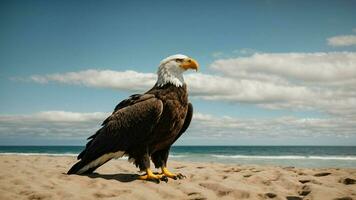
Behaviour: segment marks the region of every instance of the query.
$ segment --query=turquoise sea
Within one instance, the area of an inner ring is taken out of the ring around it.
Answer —
[[[238,164],[249,164],[272,165],[286,166],[309,167],[331,167],[356,168],[356,146],[173,146],[171,150],[170,157],[169,159],[174,160],[200,162],[212,162]],[[0,154],[40,155],[61,156],[66,155],[71,156],[75,156],[85,147],[81,146],[0,146]]]

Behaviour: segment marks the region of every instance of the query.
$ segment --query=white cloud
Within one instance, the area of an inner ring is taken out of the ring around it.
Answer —
[[[38,136],[59,137],[57,138],[66,137],[80,137],[85,136],[92,133],[99,127],[101,123],[110,113],[95,112],[91,113],[81,113],[61,111],[46,111],[27,115],[0,115],[0,135],[15,135]]]
[[[238,56],[248,56],[257,53],[259,53],[259,51],[255,49],[249,48],[240,48],[242,49],[237,49],[232,51],[228,53],[220,51],[213,52],[212,54],[211,54],[214,59],[223,59],[232,58]]]
[[[345,46],[351,46],[356,45],[356,35],[339,35],[341,36],[337,36],[331,37],[327,39],[328,45],[336,47]]]
[[[331,114],[352,116],[356,115],[356,93],[354,89],[356,82],[356,53],[352,52],[332,52],[328,53],[257,53],[248,57],[239,57],[231,59],[221,59],[216,61],[211,64],[211,68],[217,72],[223,74],[225,78],[231,79],[237,81],[247,81],[252,84],[255,81],[254,87],[257,93],[261,98],[260,102],[250,102],[255,103],[266,108],[274,109],[278,108],[291,109],[295,108],[302,109],[314,109]],[[271,94],[275,97],[275,101],[268,101],[267,94]],[[255,90],[245,86],[246,92],[250,92]],[[240,101],[238,98],[234,100]]]
[[[30,77],[31,80],[40,83],[57,82],[65,84],[83,85],[89,87],[109,88],[116,89],[121,89],[135,91],[144,90],[150,87],[155,84],[156,75],[149,73],[141,73],[133,71],[124,71],[122,72],[110,70],[97,70],[91,69],[83,71],[76,72],[72,72],[61,74],[38,75],[34,75]]]
[[[233,135],[264,136],[277,136],[300,137],[324,136],[328,135],[333,136],[347,137],[351,135],[356,135],[356,126],[354,122],[356,118],[351,119],[347,118],[298,118],[290,116],[278,117],[279,118],[257,119],[235,118],[226,116],[224,117],[215,117],[215,116],[198,113],[194,115],[195,125],[196,126],[202,127],[219,132],[223,131],[229,135]],[[204,135],[208,136],[213,134],[208,132]]]
[[[227,77],[199,73],[195,74],[189,74],[185,76],[186,81],[189,85],[190,94],[193,96],[209,100],[220,100],[246,102],[264,102],[285,101],[289,99],[299,99],[301,95],[304,96],[308,96],[312,95],[306,88],[284,85],[280,85],[272,83],[264,82],[257,80],[249,80],[245,79],[239,80]],[[61,74],[37,75],[31,76],[31,80],[42,84],[50,82],[56,82],[64,84],[83,85],[89,87],[110,88],[131,91],[137,91],[144,92],[153,86],[157,75],[150,73],[142,73],[131,71],[117,72],[119,71],[106,70],[102,71],[96,70],[87,70],[85,71],[73,72]],[[289,91],[293,91],[293,94],[284,95]]]
[[[232,52],[235,56],[238,55],[253,55],[251,54],[259,53],[259,51],[255,49],[247,48],[244,48],[240,49],[232,51]]]
[[[315,82],[324,82],[337,81],[356,80],[356,53],[352,52],[332,52],[330,53],[256,53],[251,56],[217,60],[211,64],[211,68],[228,76],[232,76],[238,78],[243,78],[263,80],[273,80],[294,79],[302,81]]]
[[[236,79],[230,77],[202,74],[190,74],[186,76],[186,81],[189,85],[191,95],[197,97],[208,100],[220,100],[232,102],[261,103],[284,102],[294,100],[299,100],[306,97],[313,98],[313,93],[306,88],[297,86],[276,84],[271,82],[263,82],[258,80]]]

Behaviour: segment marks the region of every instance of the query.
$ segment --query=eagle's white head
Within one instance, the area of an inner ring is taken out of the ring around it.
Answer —
[[[182,86],[184,83],[183,72],[184,72],[189,69],[193,69],[197,71],[199,67],[199,64],[193,59],[185,55],[180,54],[176,54],[168,57],[164,59],[160,62],[159,68],[157,73],[158,75],[158,79],[156,85],[158,86],[162,86],[168,83],[170,83],[178,87]]]

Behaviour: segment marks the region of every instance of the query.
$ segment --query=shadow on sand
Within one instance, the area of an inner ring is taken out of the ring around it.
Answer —
[[[86,176],[92,178],[102,178],[108,180],[116,180],[122,182],[131,182],[137,180],[138,180],[139,175],[135,174],[124,173],[112,174],[105,174],[93,173],[91,174],[83,174],[83,176]]]
[[[103,174],[95,173],[96,172],[89,174],[82,174],[78,176],[87,176],[87,177],[95,179],[96,178],[102,178],[108,180],[114,180],[122,182],[127,182],[138,181],[140,180],[138,174],[127,173],[109,174]],[[156,183],[160,183],[160,180],[145,180],[147,181]],[[161,179],[161,181],[168,182],[168,180],[166,177],[165,179]],[[64,173],[62,173],[66,175],[68,174]],[[156,172],[155,174],[157,174]]]

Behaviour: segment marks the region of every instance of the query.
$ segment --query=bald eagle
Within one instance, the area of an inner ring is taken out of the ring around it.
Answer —
[[[185,55],[178,54],[167,57],[161,61],[157,72],[158,76],[156,84],[144,94],[135,94],[120,102],[115,108],[112,114],[102,123],[102,127],[93,135],[89,137],[85,148],[77,157],[78,161],[66,174],[84,174],[91,173],[99,167],[112,159],[121,157],[125,155],[142,171],[147,173],[138,177],[139,179],[156,181],[172,179],[183,178],[182,174],[173,174],[167,168],[167,161],[170,149],[172,145],[186,130],[190,124],[193,113],[193,109],[192,105],[188,100],[187,87],[183,78],[183,73],[189,69],[193,69],[197,71],[199,66],[195,60]],[[159,174],[154,174],[150,168],[150,159],[153,162],[156,168],[161,168],[162,172]]]

